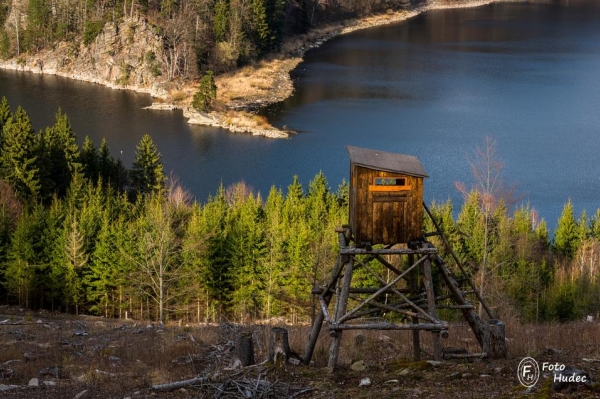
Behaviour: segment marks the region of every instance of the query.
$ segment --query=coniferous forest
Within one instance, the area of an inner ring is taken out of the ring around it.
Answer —
[[[174,178],[166,178],[159,150],[147,134],[139,143],[131,169],[113,157],[105,139],[97,146],[86,138],[79,147],[67,115],[58,110],[53,125],[40,130],[34,129],[24,108],[11,109],[5,97],[0,105],[0,304],[110,317],[198,322],[236,321],[245,322],[281,317],[290,322],[309,321],[315,308],[311,294],[312,285],[326,281],[337,256],[338,243],[334,228],[348,222],[348,186],[344,181],[334,190],[321,172],[305,185],[293,176],[287,189],[273,187],[264,198],[242,182],[226,187],[215,187],[215,194],[204,203],[196,202]],[[511,205],[502,194],[483,185],[465,191],[463,204],[435,203],[428,205],[452,245],[493,307],[505,314],[510,313],[524,321],[573,320],[596,312],[600,304],[600,285],[597,281],[600,249],[600,209],[590,217],[584,213],[576,218],[570,201],[565,205],[551,238],[547,224],[529,205]],[[426,216],[425,231],[433,230],[431,222]],[[443,246],[435,242],[444,257]]]
[[[168,66],[162,71],[155,69],[156,74],[165,73],[171,78],[197,78],[209,69],[218,73],[230,70],[279,49],[285,37],[306,33],[310,28],[325,23],[389,8],[402,6],[369,0],[324,2],[319,0],[254,0],[250,1],[230,0],[205,1],[191,0],[98,0],[49,2],[44,0],[15,0],[0,3],[0,59],[16,57],[26,52],[33,53],[53,47],[59,42],[72,43],[73,52],[77,52],[77,46],[81,43],[87,46],[99,35],[106,24],[116,23],[126,17],[140,16],[148,20],[157,34],[163,38]],[[4,26],[12,9],[16,10],[16,14],[21,21]],[[157,54],[149,53],[147,62],[154,64]]]

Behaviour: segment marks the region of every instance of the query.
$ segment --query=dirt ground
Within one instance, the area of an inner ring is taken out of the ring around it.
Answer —
[[[56,315],[0,306],[0,397],[13,398],[260,398],[488,398],[600,398],[596,377],[600,368],[600,325],[596,323],[525,325],[507,322],[507,341],[511,358],[500,360],[445,360],[441,362],[428,361],[429,333],[421,333],[424,361],[414,362],[411,358],[412,350],[410,333],[389,331],[344,334],[337,370],[332,373],[326,367],[330,337],[322,333],[310,366],[262,363],[268,357],[269,325],[242,326],[227,324],[217,326],[195,325],[162,325],[146,321],[108,319],[86,316]],[[518,363],[526,356],[532,356],[541,365],[558,363],[581,370],[592,383],[569,384],[556,390],[552,389],[552,372],[543,371],[540,380],[530,392],[520,385],[517,375]],[[236,336],[243,331],[252,332],[256,365],[240,368],[234,362]],[[478,347],[468,327],[460,322],[450,328],[450,338],[443,341],[443,346],[466,349],[471,353],[478,352]],[[309,326],[287,326],[291,349],[301,354],[308,337]],[[155,386],[197,378],[194,384],[169,391],[157,390]]]

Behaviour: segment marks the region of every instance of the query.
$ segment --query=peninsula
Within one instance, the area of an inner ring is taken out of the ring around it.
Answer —
[[[0,68],[36,73],[51,74],[104,85],[116,89],[132,90],[150,94],[155,100],[150,108],[164,110],[182,109],[189,123],[222,127],[233,132],[243,132],[273,138],[289,138],[289,131],[272,126],[265,117],[256,114],[265,105],[284,100],[292,94],[294,89],[289,73],[301,62],[306,51],[319,46],[333,37],[361,29],[398,22],[432,9],[470,7],[488,4],[495,0],[435,0],[420,2],[393,1],[371,7],[371,11],[357,8],[345,18],[328,9],[328,4],[320,1],[314,5],[313,18],[318,13],[328,16],[306,25],[305,32],[287,35],[257,58],[244,58],[243,66],[235,67],[241,59],[231,60],[232,54],[222,54],[232,39],[232,15],[228,14],[229,26],[224,27],[223,41],[218,41],[218,9],[213,16],[214,37],[206,35],[216,42],[204,66],[196,53],[195,68],[192,64],[190,52],[186,51],[184,31],[177,33],[176,16],[164,14],[164,8],[152,13],[134,2],[123,1],[120,17],[106,23],[90,17],[80,35],[66,34],[61,41],[50,42],[34,35],[43,28],[35,25],[33,3],[22,0],[13,0],[0,16],[5,31],[0,36]],[[202,69],[209,67],[217,69],[214,79],[216,95],[208,109],[201,110],[192,105],[202,74]],[[60,20],[60,9],[48,10],[48,18]],[[200,20],[198,16],[195,29],[198,37]],[[253,45],[255,50],[260,47],[260,41]],[[229,12],[234,8],[230,3]]]

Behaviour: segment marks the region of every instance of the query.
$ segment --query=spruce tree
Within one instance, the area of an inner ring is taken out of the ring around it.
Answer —
[[[51,40],[51,30],[52,8],[51,3],[45,0],[29,0],[26,13],[27,13],[27,26],[26,35],[27,43],[31,49],[36,51],[44,47]]]
[[[40,173],[37,161],[36,134],[26,113],[20,106],[13,117],[6,122],[3,129],[3,138],[2,147],[0,153],[0,175],[6,180],[21,199],[28,200],[35,200],[39,192],[41,186],[40,181]]]
[[[44,238],[46,215],[44,208],[38,204],[34,204],[29,212],[24,213],[21,217],[12,236],[11,244],[8,250],[5,274],[7,287],[11,296],[17,298],[19,306],[23,306],[28,307],[33,306],[34,293],[36,284],[36,272],[43,263],[43,255],[45,251],[44,244]]]
[[[78,220],[75,216],[71,216],[65,223],[64,236],[64,246],[66,265],[65,275],[66,291],[66,297],[67,301],[75,306],[75,313],[78,314],[80,305],[84,299],[83,282],[82,280],[84,269],[88,262],[89,258],[85,250],[85,244],[84,237],[80,229]]]
[[[213,72],[209,70],[202,79],[199,86],[198,91],[194,95],[192,105],[196,110],[202,112],[206,112],[210,110],[216,98],[217,92],[217,87],[215,81]]]
[[[272,187],[268,196],[264,207],[265,211],[265,232],[267,248],[267,257],[264,267],[265,291],[266,298],[264,314],[266,318],[282,315],[285,305],[282,300],[278,300],[281,289],[281,277],[286,265],[284,261],[284,249],[285,241],[283,211],[284,198],[281,190]]]
[[[578,248],[579,243],[578,240],[578,235],[577,226],[573,211],[573,206],[571,200],[569,199],[562,212],[558,220],[557,227],[554,234],[554,240],[553,247],[555,251],[569,259],[573,258]]]
[[[102,180],[105,184],[114,184],[114,161],[111,156],[109,148],[107,142],[105,138],[103,138],[100,145],[99,154],[99,163],[98,167],[99,171],[99,175],[101,176]]]
[[[229,5],[228,1],[224,0],[217,0],[214,5],[214,16],[213,25],[215,40],[217,43],[226,41],[226,35],[228,30],[229,22]]]
[[[136,156],[130,173],[132,186],[141,194],[163,193],[165,188],[165,176],[163,170],[162,158],[151,138],[148,134],[145,133],[137,147]]]
[[[231,266],[231,273],[234,289],[232,305],[237,314],[243,317],[249,316],[256,318],[261,316],[265,300],[264,272],[263,267],[266,260],[266,245],[263,221],[264,215],[262,210],[260,197],[246,192],[245,187],[241,187],[244,183],[238,183],[238,194],[234,193],[234,197],[229,214],[228,225],[229,232],[227,237],[228,243],[228,256]]]
[[[3,96],[1,101],[0,102],[0,146],[2,143],[2,131],[3,127],[11,117],[12,116],[10,108],[7,99]]]
[[[202,277],[206,285],[208,295],[212,303],[216,308],[219,314],[212,319],[219,322],[229,309],[231,301],[232,284],[230,271],[231,267],[230,261],[227,255],[229,251],[228,247],[229,243],[227,235],[228,231],[226,223],[228,211],[224,188],[221,185],[218,192],[215,197],[211,197],[203,209],[207,223],[208,238],[206,245],[206,262],[202,270]]]
[[[94,145],[88,135],[84,139],[81,151],[81,157],[82,171],[85,177],[93,181],[97,181],[98,173],[99,155]]]
[[[258,50],[259,55],[263,55],[273,48],[275,40],[275,37],[269,26],[267,11],[265,0],[252,0],[251,4],[252,16],[252,24],[251,22],[252,29],[251,34],[254,44]]]
[[[203,321],[208,322],[209,312],[209,299],[206,284],[202,276],[206,275],[204,268],[206,265],[206,253],[207,241],[210,234],[206,217],[200,205],[196,203],[191,207],[190,217],[185,226],[185,233],[182,242],[182,273],[184,278],[180,279],[179,289],[183,295],[182,299],[191,305],[195,304],[197,323]]]
[[[122,257],[116,244],[116,236],[114,233],[113,221],[110,221],[109,212],[104,212],[102,220],[102,225],[93,254],[90,267],[86,274],[85,279],[87,288],[86,297],[92,303],[91,310],[96,314],[106,317],[114,317],[115,300],[118,278],[118,265]]]
[[[56,192],[60,198],[64,197],[72,179],[72,174],[81,172],[81,166],[79,158],[80,155],[75,136],[68,118],[59,108],[54,125],[40,132],[37,142],[38,165],[40,170],[41,190],[41,198],[48,199]]]

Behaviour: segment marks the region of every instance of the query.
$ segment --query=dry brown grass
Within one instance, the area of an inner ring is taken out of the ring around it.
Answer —
[[[176,103],[183,101],[188,97],[188,95],[185,91],[181,90],[176,90],[171,93],[171,95],[170,95],[173,102]]]
[[[295,67],[300,60],[282,60],[277,57],[273,57],[244,67],[237,71],[221,75],[216,78],[217,92],[218,98],[225,103],[242,100],[246,103],[250,103],[258,101],[271,102],[273,98],[278,99],[282,99],[291,94],[291,87],[282,88],[278,81],[284,78],[288,79],[289,71]]]
[[[225,123],[228,125],[232,125],[239,128],[250,128],[271,129],[273,128],[266,117],[261,115],[257,115],[246,112],[229,110],[226,117]]]
[[[26,385],[32,377],[39,378],[49,386],[0,392],[0,396],[24,398],[70,398],[85,390],[90,391],[85,398],[129,397],[205,397],[195,388],[163,394],[153,392],[151,385],[188,379],[197,376],[213,376],[216,380],[235,375],[260,375],[265,378],[314,389],[301,397],[356,397],[360,398],[414,396],[434,398],[457,397],[488,397],[492,394],[508,397],[521,397],[515,373],[518,362],[525,356],[533,356],[539,360],[560,362],[596,373],[600,364],[582,359],[600,359],[600,325],[596,323],[542,324],[521,324],[511,320],[507,322],[507,336],[510,359],[483,361],[446,361],[443,366],[412,365],[412,333],[405,331],[369,331],[344,333],[338,363],[340,370],[333,375],[326,371],[330,340],[326,326],[322,329],[310,367],[288,365],[281,369],[264,365],[230,372],[225,370],[233,361],[232,349],[236,334],[243,330],[252,332],[256,363],[267,359],[270,328],[275,325],[202,325],[184,326],[170,325],[164,328],[146,321],[109,320],[89,317],[34,315],[29,319],[18,313],[9,322],[0,324],[0,384]],[[452,323],[449,338],[442,341],[443,346],[463,348],[472,353],[481,351],[467,323]],[[302,356],[311,326],[283,326],[288,327],[291,349]],[[432,351],[431,334],[423,331],[420,335],[425,360]],[[371,388],[358,388],[358,380],[368,376],[374,381]],[[365,371],[353,371],[348,367],[358,361],[364,361]],[[579,397],[595,397],[596,391],[582,391]],[[491,375],[483,385],[480,375]]]

